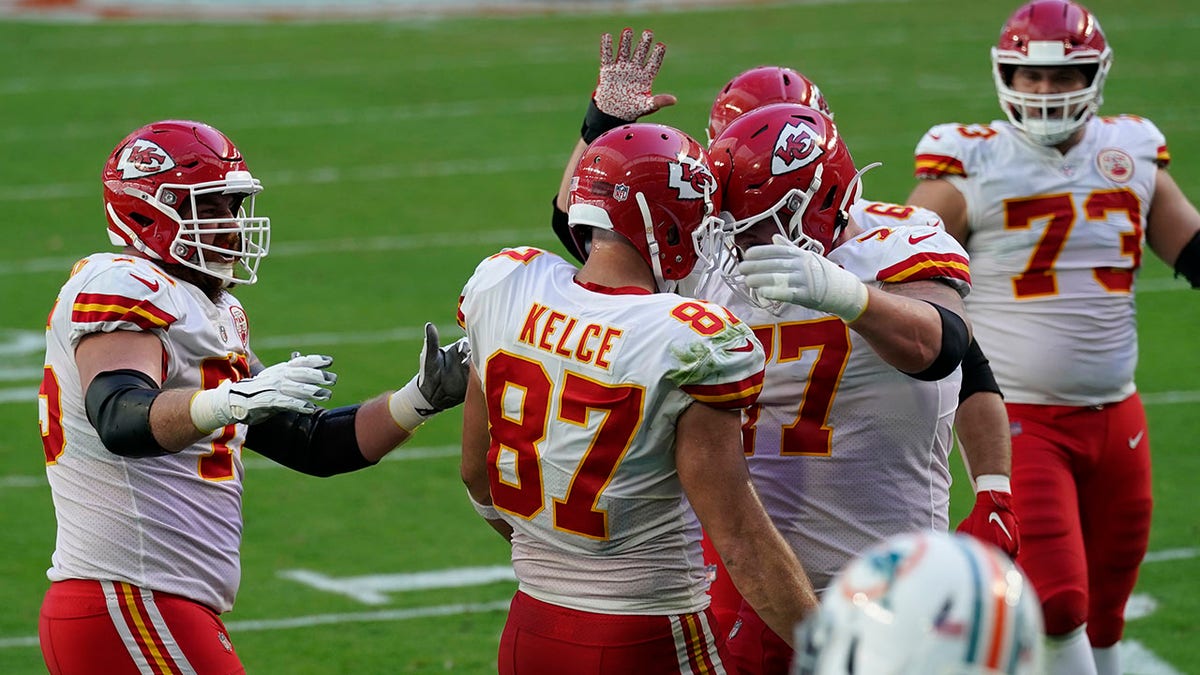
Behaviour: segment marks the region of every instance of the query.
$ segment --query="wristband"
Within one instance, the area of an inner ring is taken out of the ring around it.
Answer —
[[[477,514],[487,520],[498,520],[502,519],[497,509],[492,505],[484,505],[475,500],[468,489],[468,497]]]
[[[1001,492],[1011,494],[1011,484],[1009,476],[998,474],[986,474],[975,477],[975,491],[977,494],[984,491],[990,491]]]
[[[590,144],[603,134],[611,130],[632,122],[603,112],[597,106],[594,98],[591,98],[581,129],[581,138],[585,143]]]
[[[207,434],[236,421],[233,417],[228,403],[230,380],[225,380],[217,388],[197,391],[192,397],[189,407],[190,416],[193,424],[198,431]]]
[[[388,399],[388,408],[391,415],[396,424],[410,434],[414,431],[430,417],[436,413],[425,398],[419,391],[416,375],[404,387],[392,393]]]

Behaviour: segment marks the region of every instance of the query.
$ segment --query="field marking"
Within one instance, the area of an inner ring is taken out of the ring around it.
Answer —
[[[537,229],[488,230],[477,232],[452,234],[430,233],[410,235],[307,240],[272,245],[269,256],[273,258],[323,254],[330,252],[358,252],[416,250],[434,247],[451,248],[473,246],[483,243],[498,245],[517,245],[528,241],[539,242],[554,241],[552,232],[549,227]],[[53,273],[65,276],[75,263],[92,252],[84,251],[77,255],[49,257],[10,261],[0,261],[0,276],[39,273]],[[36,340],[44,341],[44,332],[36,334]],[[6,344],[0,343],[0,350],[6,349]]]
[[[498,566],[447,569],[415,573],[361,575],[346,577],[334,577],[314,571],[301,569],[279,571],[277,576],[294,581],[314,589],[342,595],[369,605],[385,605],[393,601],[387,593],[484,585],[504,581],[517,581],[512,565]]]
[[[233,621],[225,622],[231,632],[263,631],[346,623],[391,621],[507,610],[510,601],[504,600],[490,603],[449,605],[352,613],[325,614],[273,619]],[[498,566],[489,568],[460,568],[404,575],[375,575],[377,579],[408,577],[410,586],[406,590],[436,588],[459,575],[476,579],[491,578],[486,583],[505,580],[498,570],[512,569]],[[1126,664],[1125,672],[1130,675],[1182,675],[1135,640],[1121,640],[1122,655]],[[1139,599],[1126,604],[1126,616],[1132,619],[1144,618],[1158,606],[1151,597],[1134,595]],[[1146,555],[1145,562],[1173,560],[1195,557],[1200,549],[1191,548],[1166,550]],[[0,649],[39,646],[38,638],[34,636],[0,638]],[[340,581],[369,579],[372,577],[343,577]],[[340,580],[313,573],[313,578]],[[480,570],[496,570],[494,577]],[[1134,615],[1129,615],[1132,604]]]
[[[404,446],[389,453],[381,461],[386,463],[457,457],[461,455],[461,447],[457,445],[410,447]],[[12,475],[0,476],[0,488],[33,488],[47,485],[47,480],[44,474],[39,475]],[[285,468],[280,464],[252,452],[246,453],[242,466],[256,471]]]
[[[476,175],[505,174],[520,171],[540,171],[555,169],[561,171],[566,157],[562,154],[484,159],[477,158],[416,163],[403,163],[348,167],[320,167],[298,171],[278,171],[265,183],[266,187],[296,185],[322,185],[343,182],[371,182]],[[96,199],[97,185],[91,182],[74,182],[19,185],[5,185],[0,188],[0,203],[73,199]]]
[[[1120,653],[1123,664],[1122,668],[1124,675],[1183,675],[1182,671],[1176,669],[1136,640],[1122,639],[1120,643]]]
[[[383,622],[506,611],[510,605],[510,600],[485,603],[471,603],[349,613],[322,614],[283,618],[255,620],[234,620],[224,622],[227,629],[232,633],[278,630],[336,624],[375,622]],[[0,638],[0,649],[23,647],[38,647],[38,636],[23,637]]]

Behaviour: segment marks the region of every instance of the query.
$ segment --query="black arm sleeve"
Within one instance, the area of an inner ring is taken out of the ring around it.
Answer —
[[[568,223],[568,214],[557,207],[557,195],[552,201],[552,228],[555,233],[567,251],[580,262],[585,262],[585,259],[570,231]]]
[[[919,373],[905,373],[914,378],[923,381],[934,381],[939,380],[951,374],[962,361],[969,345],[969,334],[964,320],[956,314],[934,303],[926,301],[938,311],[941,320],[942,336],[940,351],[931,365]]]
[[[1182,275],[1188,280],[1192,288],[1200,288],[1200,232],[1197,232],[1182,249],[1175,263],[1174,268],[1176,277]]]
[[[355,471],[373,465],[363,457],[359,448],[355,431],[355,419],[359,405],[329,410],[321,409],[314,413],[281,412],[248,428],[245,446],[282,465],[305,474],[322,477]]]
[[[600,110],[594,98],[589,100],[589,104],[581,127],[580,138],[589,145],[606,132],[631,123],[627,120],[607,114]]]
[[[973,337],[962,362],[962,382],[959,397],[959,405],[975,393],[986,392],[993,392],[1003,397],[1002,392],[996,381],[987,359],[976,340]]]
[[[141,371],[130,369],[120,369],[97,374],[89,385],[85,397],[85,409],[88,420],[96,430],[103,444],[111,452],[122,457],[139,458],[162,456],[170,453],[158,444],[151,430],[149,417],[151,405],[161,390],[151,377]]]

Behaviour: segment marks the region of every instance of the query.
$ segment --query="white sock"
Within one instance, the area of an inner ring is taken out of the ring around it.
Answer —
[[[1066,635],[1056,636],[1048,636],[1046,640],[1046,675],[1098,675],[1095,662],[1086,633],[1086,625],[1082,625]]]
[[[1096,669],[1098,675],[1122,675],[1119,642],[1107,648],[1092,648]]]

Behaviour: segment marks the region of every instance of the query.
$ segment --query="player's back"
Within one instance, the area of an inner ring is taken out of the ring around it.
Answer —
[[[586,286],[573,280],[577,269],[551,253],[531,248],[509,249],[481,263],[464,289],[460,315],[471,342],[473,362],[483,381],[493,437],[488,460],[493,503],[513,528],[513,562],[522,590],[535,598],[576,609],[627,614],[671,614],[697,611],[707,604],[698,525],[685,499],[674,466],[675,421],[695,400],[722,408],[739,408],[753,401],[762,384],[762,351],[750,330],[718,306],[670,295]]]
[[[73,578],[116,580],[192,598],[222,612],[231,608],[240,577],[242,467],[240,453],[246,427],[232,424],[176,454],[131,460],[108,451],[87,418],[79,373],[74,361],[75,346],[87,334],[120,330],[153,332],[163,344],[163,388],[210,387],[229,377],[245,376],[248,333],[242,305],[227,292],[215,305],[193,286],[178,281],[147,260],[114,254],[96,254],[77,263],[48,317],[45,372],[40,399],[44,450],[58,524],[56,548],[48,575],[52,581]]]
[[[865,547],[896,533],[925,529],[947,529],[950,475],[948,457],[952,444],[951,428],[961,377],[958,371],[936,382],[921,381],[899,371],[880,358],[867,341],[837,317],[789,303],[768,311],[739,300],[723,282],[708,282],[703,296],[727,305],[754,329],[768,357],[763,392],[746,414],[743,430],[749,466],[757,492],[776,526],[792,546],[817,590],[822,588],[845,563]],[[968,261],[962,249],[942,228],[934,213],[909,206],[860,201],[851,209],[854,220],[868,231],[832,250],[828,257],[870,285],[942,279],[964,294],[968,290]]]

